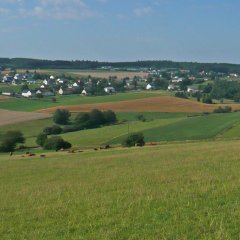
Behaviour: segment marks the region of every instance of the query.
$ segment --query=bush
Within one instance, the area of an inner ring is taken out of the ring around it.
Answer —
[[[47,139],[47,134],[43,133],[40,133],[37,137],[36,142],[39,146],[43,147]]]
[[[14,150],[16,146],[16,141],[15,143],[14,139],[7,138],[5,139],[1,142],[0,148],[0,152],[10,152],[14,151]]]
[[[46,127],[43,129],[43,133],[49,135],[54,135],[61,134],[63,130],[60,126],[56,125],[51,126],[53,127]]]
[[[106,124],[112,124],[117,122],[117,118],[115,113],[111,110],[107,110],[109,111],[103,112],[104,118]]]
[[[123,141],[122,145],[126,147],[140,146],[144,146],[145,144],[144,137],[142,133],[133,133],[131,134]]]
[[[188,99],[188,97],[186,93],[184,92],[176,92],[175,95],[175,97],[181,98]]]
[[[146,118],[141,114],[140,113],[137,117],[138,120],[144,122],[146,121]]]
[[[109,110],[105,112],[103,112],[97,109],[95,109],[88,113],[80,113],[76,116],[75,121],[75,125],[77,125],[80,129],[85,129],[98,127],[105,124],[112,124],[117,122],[117,118],[115,113],[113,111]]]
[[[70,116],[71,116],[71,114],[68,110],[62,109],[57,109],[53,116],[53,120],[55,123],[64,125],[68,124]]]
[[[225,106],[224,108],[220,107],[219,107],[213,110],[215,111],[212,112],[217,113],[228,113],[232,112],[232,108],[229,106]]]
[[[10,152],[14,150],[18,142],[19,143],[23,143],[25,142],[25,138],[23,136],[22,132],[18,131],[7,131],[2,137],[2,141],[0,147],[0,151],[3,152]]]
[[[71,148],[71,144],[69,142],[65,141],[60,137],[54,137],[47,139],[44,145],[44,149],[49,150],[54,150],[67,149]]]
[[[89,114],[90,120],[90,125],[91,123],[90,127],[97,127],[105,123],[105,120],[103,112],[101,112],[101,111],[97,109],[93,109]]]
[[[206,97],[202,99],[202,102],[208,104],[212,104],[213,102],[211,98],[210,97]]]

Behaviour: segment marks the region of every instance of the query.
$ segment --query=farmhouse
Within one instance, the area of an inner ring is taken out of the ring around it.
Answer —
[[[45,97],[48,97],[56,95],[55,94],[49,90],[47,89],[41,89],[37,90],[36,94],[40,94]]]
[[[21,92],[23,93],[21,95],[24,97],[28,98],[32,97],[36,95],[35,93],[29,90],[25,90]]]
[[[60,88],[58,92],[60,95],[70,95],[74,93],[74,90],[70,88],[64,89]]]
[[[105,86],[104,91],[109,94],[116,93],[115,88],[113,87],[106,87]]]
[[[190,86],[187,88],[187,92],[190,93],[197,93],[201,91],[196,87],[192,86],[191,86]]]

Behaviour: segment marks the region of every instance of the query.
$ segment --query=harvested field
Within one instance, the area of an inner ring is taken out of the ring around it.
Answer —
[[[49,113],[54,112],[58,108],[62,108],[70,110],[72,112],[86,112],[92,109],[96,108],[104,111],[110,109],[117,112],[193,112],[212,112],[216,108],[223,105],[217,104],[205,104],[198,102],[190,100],[184,99],[168,96],[159,96],[161,97],[156,97],[127,101],[115,102],[92,104],[86,104],[71,106],[61,106],[50,108],[40,110],[40,112],[44,112]],[[240,108],[240,104],[227,104],[235,110]]]
[[[20,112],[11,111],[0,109],[0,126],[16,123],[28,121],[42,119],[49,118],[51,115],[47,113],[38,113]]]
[[[0,95],[0,101],[5,100],[9,98],[8,96],[4,96]]]
[[[143,72],[138,72],[120,71],[73,71],[71,72],[69,71],[70,74],[73,74],[81,76],[89,76],[89,75],[93,77],[100,78],[109,78],[111,76],[116,76],[120,79],[128,77],[133,78],[135,76],[143,77],[147,77],[148,74]]]

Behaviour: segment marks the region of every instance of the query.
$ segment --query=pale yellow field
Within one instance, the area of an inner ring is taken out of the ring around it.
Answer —
[[[35,120],[48,118],[52,115],[45,113],[39,113],[21,112],[11,111],[0,109],[0,126],[16,123],[22,122]],[[22,126],[19,126],[19,130],[21,127]]]

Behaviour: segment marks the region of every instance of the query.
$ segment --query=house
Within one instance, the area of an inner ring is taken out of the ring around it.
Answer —
[[[2,95],[7,96],[14,96],[15,93],[14,92],[10,90],[11,91],[5,91],[1,93]]]
[[[47,89],[41,89],[37,90],[36,94],[40,94],[45,97],[48,97],[56,95],[55,94],[49,90]]]
[[[153,88],[154,87],[150,84],[147,84],[146,89],[147,90],[152,90]]]
[[[170,81],[173,83],[179,83],[183,81],[183,78],[175,78]]]
[[[2,82],[5,83],[11,83],[13,81],[14,77],[14,76],[6,74],[7,75],[3,76]]]
[[[168,87],[168,91],[172,91],[179,90],[179,86],[172,84],[171,83]]]
[[[22,91],[22,95],[21,93],[22,96],[27,98],[34,97],[36,94],[33,92],[29,90],[26,90]]]
[[[187,92],[190,93],[197,93],[201,91],[196,87],[192,86],[191,86],[190,86],[187,88]]]
[[[112,93],[116,93],[115,88],[113,87],[105,87],[104,89],[105,93],[112,94]]]
[[[87,96],[88,94],[85,88],[81,93],[82,95]]]
[[[21,84],[21,80],[20,79],[16,79],[14,78],[11,83],[13,85],[17,85]]]
[[[74,89],[69,89],[71,88],[64,89],[60,88],[58,92],[60,95],[70,95],[74,93]]]

